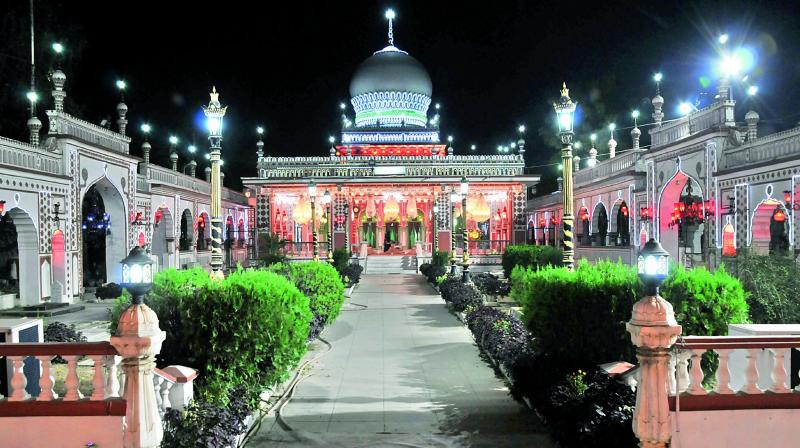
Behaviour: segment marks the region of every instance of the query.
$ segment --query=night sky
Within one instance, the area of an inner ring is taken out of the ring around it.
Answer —
[[[227,186],[239,187],[238,177],[255,175],[255,126],[266,126],[265,151],[273,155],[328,155],[327,137],[340,131],[339,102],[349,102],[348,88],[351,75],[361,61],[386,44],[385,8],[396,9],[395,44],[422,62],[433,78],[433,101],[442,103],[442,137],[453,134],[457,153],[467,153],[470,144],[477,144],[479,153],[495,154],[497,144],[510,142],[519,123],[529,126],[526,161],[533,171],[554,177],[557,166],[541,166],[557,161],[552,106],[564,79],[582,111],[575,138],[588,142],[588,134],[615,120],[619,129],[631,126],[630,110],[640,107],[645,122],[651,121],[649,100],[655,92],[652,74],[662,70],[667,119],[676,117],[678,101],[701,99],[700,107],[712,99],[717,85],[711,62],[717,58],[715,39],[723,31],[730,34],[729,49],[744,44],[758,57],[747,82],[760,86],[756,98],[747,98],[739,84],[733,98],[747,102],[762,115],[762,133],[794,126],[800,118],[798,79],[800,72],[800,29],[792,2],[595,2],[591,8],[583,2],[445,2],[441,1],[329,2],[217,2],[217,8],[201,2],[140,1],[130,3],[37,1],[38,68],[42,81],[53,60],[48,45],[57,37],[68,47],[64,67],[67,75],[68,111],[95,123],[109,116],[115,120],[116,78],[126,79],[133,154],[140,155],[140,124],[147,120],[153,127],[153,159],[166,166],[168,160],[167,137],[173,132],[181,138],[182,162],[192,139],[203,152],[208,145],[199,115],[213,83],[228,109],[223,147]],[[26,103],[24,97],[30,75],[27,25],[28,1],[14,0],[0,19],[0,83],[3,109],[0,135],[25,140]],[[616,135],[621,150],[630,147],[629,128]],[[602,130],[599,137],[601,159],[609,133]],[[44,87],[45,103],[51,108],[50,85]],[[200,173],[206,161],[199,155]],[[740,121],[748,108],[739,108]]]

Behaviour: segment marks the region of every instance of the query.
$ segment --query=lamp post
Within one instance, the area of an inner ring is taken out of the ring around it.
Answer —
[[[563,210],[562,225],[564,250],[563,255],[563,263],[571,272],[574,268],[573,218],[573,187],[572,150],[574,115],[577,104],[570,99],[568,90],[564,82],[561,92],[561,96],[558,102],[553,104],[554,109],[556,113],[562,147],[563,181]]]
[[[464,175],[460,182],[460,191],[462,199],[463,234],[462,235],[463,241],[462,264],[463,268],[462,273],[462,281],[466,284],[471,284],[471,279],[469,269],[470,262],[469,257],[468,237],[467,220],[467,196],[469,188],[469,184],[467,179]]]
[[[129,253],[127,257],[121,261],[122,267],[122,286],[129,291],[133,298],[133,306],[143,304],[144,295],[152,288],[152,261],[141,246],[135,246]]]
[[[330,264],[334,264],[333,251],[333,213],[332,215],[333,206],[330,192],[327,189],[324,194],[325,202],[329,205],[327,206],[328,212],[328,231],[327,235],[328,245],[328,252],[327,257]]]
[[[455,214],[455,205],[458,200],[457,194],[453,191],[450,195],[451,211],[450,217],[451,225],[451,242],[450,275],[455,276],[456,274],[456,265],[457,261],[456,248],[456,239],[455,224],[456,222],[454,214]]]
[[[671,418],[668,402],[668,364],[670,356],[670,348],[676,341],[682,329],[676,322],[672,305],[658,295],[658,287],[666,279],[668,272],[668,254],[657,241],[651,239],[641,250],[637,265],[638,274],[646,287],[645,297],[633,305],[631,320],[625,326],[630,335],[632,343],[637,347],[636,352],[640,368],[633,422],[633,430],[643,447],[662,448],[669,444],[672,432]]]
[[[313,261],[319,261],[318,248],[318,238],[316,228],[316,210],[315,203],[316,199],[317,187],[313,180],[308,184],[308,191],[310,200],[311,208],[311,225],[312,235],[313,257]]]
[[[219,94],[213,86],[209,104],[204,109],[204,113],[207,118],[207,122],[209,134],[211,170],[211,236],[212,244],[210,264],[213,278],[221,279],[225,276],[222,271],[223,261],[222,249],[221,182],[220,167],[223,120],[227,106],[222,107],[218,98]]]

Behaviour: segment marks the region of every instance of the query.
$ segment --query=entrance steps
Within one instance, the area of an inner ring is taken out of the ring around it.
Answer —
[[[367,257],[366,262],[365,274],[416,274],[417,263],[416,256],[411,255],[399,256],[372,255]]]

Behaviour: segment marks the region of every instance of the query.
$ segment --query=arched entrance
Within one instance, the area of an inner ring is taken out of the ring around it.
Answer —
[[[703,201],[701,185],[695,180],[689,177],[682,171],[678,170],[674,176],[669,180],[662,190],[658,208],[658,237],[664,249],[668,251],[673,259],[680,264],[687,265],[693,263],[696,254],[702,256],[702,237],[705,227],[705,223],[694,223],[677,225],[671,224],[672,218],[676,213],[677,204],[682,202],[686,203],[689,197],[693,198],[690,202],[699,203],[702,207]]]
[[[191,211],[189,209],[185,209],[181,215],[181,224],[179,242],[179,247],[180,251],[191,251],[192,242],[194,241],[194,222]]]
[[[56,292],[55,287],[51,288],[51,300],[55,302],[65,302],[69,301],[67,296],[66,285],[65,247],[64,233],[60,230],[56,230],[52,237],[52,268],[53,284],[59,283],[60,291],[60,297]]]
[[[127,242],[126,231],[127,221],[123,197],[106,177],[98,181],[87,190],[82,200],[81,229],[82,227],[83,282],[85,287],[97,287],[109,282],[119,283],[121,279],[121,267],[119,263],[127,255]]]
[[[167,207],[161,205],[154,214],[153,231],[151,247],[151,253],[158,258],[158,266],[156,267],[159,271],[170,267],[170,256],[173,251],[169,246],[174,246],[174,224],[171,212]]]
[[[592,246],[605,246],[606,244],[609,224],[607,211],[605,205],[602,203],[598,203],[595,208],[592,216],[591,223],[593,233],[592,234]]]
[[[588,209],[585,207],[581,207],[578,213],[578,220],[579,220],[577,236],[578,236],[578,244],[583,245],[589,245],[591,242],[589,215]]]
[[[774,199],[767,199],[759,204],[755,210],[752,218],[751,229],[751,247],[757,253],[762,254],[783,253],[789,250],[788,229],[788,215],[783,205],[778,201]]]
[[[612,236],[613,240],[611,245],[622,246],[630,246],[629,209],[625,201],[618,201],[613,208],[612,217],[613,217],[610,223]]]
[[[197,225],[196,223],[197,233],[197,242],[196,246],[198,251],[204,251],[210,249],[210,220],[208,215],[206,212],[202,212],[197,219]]]
[[[41,299],[38,277],[39,268],[38,263],[38,238],[37,231],[30,216],[24,210],[15,207],[0,216],[0,288],[5,293],[17,293],[23,306],[38,305]]]

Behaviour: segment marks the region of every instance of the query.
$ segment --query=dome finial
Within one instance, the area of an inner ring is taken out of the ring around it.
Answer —
[[[569,98],[569,90],[567,87],[565,82],[563,82],[561,92],[561,96],[564,97]]]
[[[395,12],[391,8],[386,10],[385,17],[388,21],[388,42],[390,46],[394,46],[393,39],[393,20],[395,17]]]

